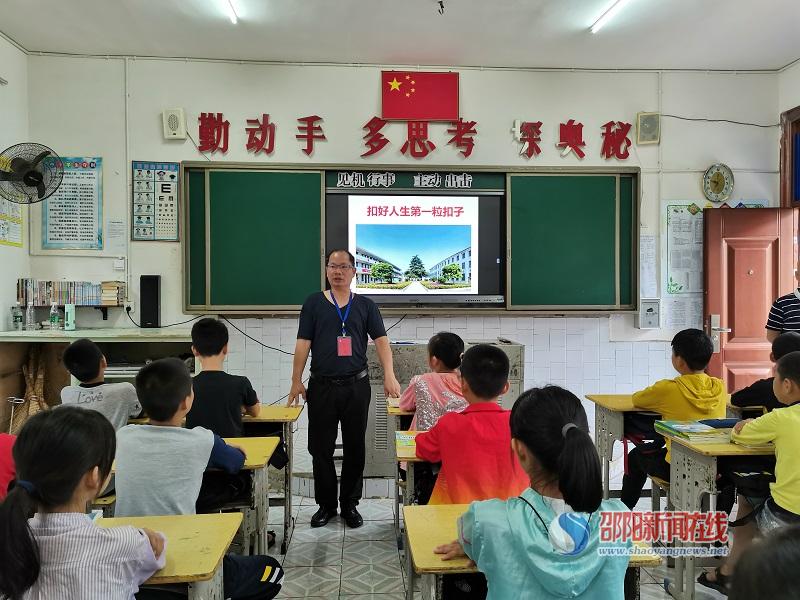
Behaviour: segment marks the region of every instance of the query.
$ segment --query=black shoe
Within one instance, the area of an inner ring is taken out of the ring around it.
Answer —
[[[357,510],[355,506],[349,507],[343,507],[341,510],[341,516],[349,528],[357,528],[363,525],[363,519]]]
[[[334,509],[330,509],[325,507],[320,507],[318,511],[313,515],[311,519],[310,524],[312,528],[322,527],[326,525],[332,517],[336,516],[338,512]]]

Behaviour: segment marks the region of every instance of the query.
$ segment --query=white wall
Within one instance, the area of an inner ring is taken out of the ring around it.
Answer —
[[[778,78],[779,84],[779,113],[796,107],[800,105],[800,62],[796,62],[795,64],[779,74]]]
[[[432,125],[432,138],[438,149],[424,161],[415,162],[398,154],[405,134],[400,123],[387,128],[392,145],[371,160],[362,160],[362,125],[379,111],[379,70],[374,68],[264,65],[131,59],[128,65],[130,160],[203,160],[191,143],[162,140],[160,112],[167,107],[185,107],[190,132],[196,136],[199,111],[222,111],[231,123],[230,152],[217,160],[250,161],[245,149],[244,120],[267,112],[277,125],[276,151],[268,162],[457,165],[464,162],[454,148],[446,145],[445,125]],[[498,70],[462,70],[461,75],[462,115],[478,122],[479,135],[469,166],[507,165],[570,166],[606,165],[599,155],[601,125],[611,119],[634,121],[636,111],[654,111],[690,117],[722,118],[762,123],[776,120],[778,99],[778,74],[682,73],[531,72]],[[553,319],[509,316],[505,317],[406,318],[391,334],[399,339],[425,339],[440,329],[450,329],[472,339],[502,335],[526,343],[526,384],[551,382],[569,386],[575,393],[630,391],[669,373],[669,331],[642,333],[632,328],[632,318]],[[48,143],[63,155],[101,155],[104,160],[105,218],[128,218],[125,143],[125,65],[123,60],[30,56],[29,60],[31,135]],[[703,203],[700,185],[701,173],[713,162],[722,161],[733,167],[737,182],[733,200],[762,199],[777,206],[778,131],[729,125],[690,122],[664,118],[661,146],[633,146],[628,164],[642,167],[642,233],[660,234],[660,199],[684,199]],[[135,293],[141,273],[162,274],[162,322],[181,321],[181,263],[179,243],[133,243],[130,261]],[[288,389],[290,357],[276,354],[236,335],[229,368],[249,376],[266,401],[282,396]],[[34,276],[100,279],[119,277],[110,258],[34,257],[30,260]],[[296,329],[295,319],[240,319],[236,324],[264,343],[292,349]],[[514,118],[544,121],[543,154],[529,162],[521,157],[509,131]],[[559,158],[556,147],[558,123],[571,117],[584,122],[587,159]],[[327,142],[318,143],[313,159],[306,158],[294,137],[297,116],[323,115]],[[79,314],[79,325],[103,325],[92,310]],[[112,313],[109,325],[129,326],[120,310]],[[253,271],[269,276],[255,256]]]
[[[28,117],[28,85],[27,56],[0,36],[0,76],[8,81],[8,85],[0,85],[0,151],[16,143],[39,140],[29,138]],[[0,328],[6,329],[10,307],[15,302],[16,278],[29,276],[30,264],[28,253],[28,241],[25,235],[22,248],[0,245]],[[28,209],[23,206],[23,217],[27,223]]]

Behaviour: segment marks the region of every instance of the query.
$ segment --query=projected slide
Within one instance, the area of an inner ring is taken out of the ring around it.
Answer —
[[[474,294],[478,293],[478,198],[463,196],[379,196],[351,195],[348,199],[348,247],[356,259],[356,276],[353,282],[353,289],[360,293],[397,295]],[[473,256],[476,267],[473,271]]]

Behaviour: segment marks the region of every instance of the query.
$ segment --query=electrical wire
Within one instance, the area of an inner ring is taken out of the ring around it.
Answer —
[[[226,317],[222,316],[221,318],[227,322],[232,327],[241,333],[246,337],[251,340],[259,344],[264,347],[290,356],[294,356],[294,352],[289,352],[282,349],[270,346],[254,338],[243,331],[235,325]]]
[[[160,328],[165,328],[174,326],[188,323],[196,320],[207,315],[198,315],[188,320],[169,324],[160,326]],[[125,312],[131,322],[138,328],[144,328],[140,324],[134,321],[130,313],[131,311],[126,307]]]
[[[406,315],[408,314],[404,315],[396,322],[388,328],[387,327],[386,332],[390,331],[390,330],[396,326],[405,319],[408,315]]]
[[[212,160],[207,154],[200,150],[198,145],[187,128],[187,137],[191,140],[195,147],[206,160],[210,161]]]
[[[661,117],[671,118],[681,120],[699,122],[703,122],[718,123],[716,122],[726,123],[763,128],[773,128],[780,127],[780,124],[762,124],[747,122],[724,119],[693,118],[667,114],[661,114]]]

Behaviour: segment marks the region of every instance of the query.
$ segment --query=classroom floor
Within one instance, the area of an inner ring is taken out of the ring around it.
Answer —
[[[310,518],[317,509],[312,498],[296,496],[292,510],[297,521],[294,530],[290,532],[289,548],[283,562],[285,573],[284,586],[278,598],[291,598],[383,600],[404,600],[406,581],[404,557],[397,548],[393,520],[393,501],[389,499],[363,499],[358,508],[364,519],[364,525],[357,529],[348,529],[340,519],[334,519],[324,528],[312,529],[309,524]],[[643,569],[641,573],[641,600],[658,600],[671,598],[663,589],[664,577],[674,579],[674,570],[663,566],[656,569]],[[279,525],[283,517],[282,507],[272,507],[269,514],[269,521],[278,536],[277,543],[269,553],[280,559],[279,551],[282,535]],[[724,600],[724,596],[698,585],[695,597],[699,600]]]

